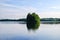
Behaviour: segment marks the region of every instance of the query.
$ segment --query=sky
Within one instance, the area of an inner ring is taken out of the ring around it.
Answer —
[[[11,19],[9,18],[13,19],[26,18],[27,14],[29,13],[33,13],[34,12],[39,15],[40,18],[60,18],[60,0],[0,0],[0,19],[8,19],[6,18]]]

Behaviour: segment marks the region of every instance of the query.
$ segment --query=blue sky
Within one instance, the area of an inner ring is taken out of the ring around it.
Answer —
[[[33,13],[31,12],[35,12],[42,18],[50,18],[48,17],[59,18],[60,16],[60,0],[0,0],[0,19],[3,18],[26,18],[26,17],[29,12]]]

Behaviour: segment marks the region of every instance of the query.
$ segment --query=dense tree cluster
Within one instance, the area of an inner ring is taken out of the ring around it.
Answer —
[[[35,29],[39,28],[40,23],[40,19],[38,15],[35,13],[31,13],[33,14],[28,13],[27,18],[27,25],[28,29]]]

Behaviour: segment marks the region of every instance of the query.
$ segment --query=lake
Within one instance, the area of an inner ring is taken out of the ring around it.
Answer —
[[[40,24],[39,28],[35,30],[31,30],[33,29],[29,30],[28,29],[26,25],[26,23],[22,22],[0,22],[0,40],[60,40],[60,24]]]

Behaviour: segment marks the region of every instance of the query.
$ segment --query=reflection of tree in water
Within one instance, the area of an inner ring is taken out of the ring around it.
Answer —
[[[36,24],[30,23],[32,24],[27,23],[27,27],[29,31],[30,29],[35,30],[39,28],[40,27]]]
[[[34,13],[30,14],[30,12],[27,16],[27,26],[28,30],[33,29],[34,30],[39,28],[40,23],[40,19],[38,15]]]

